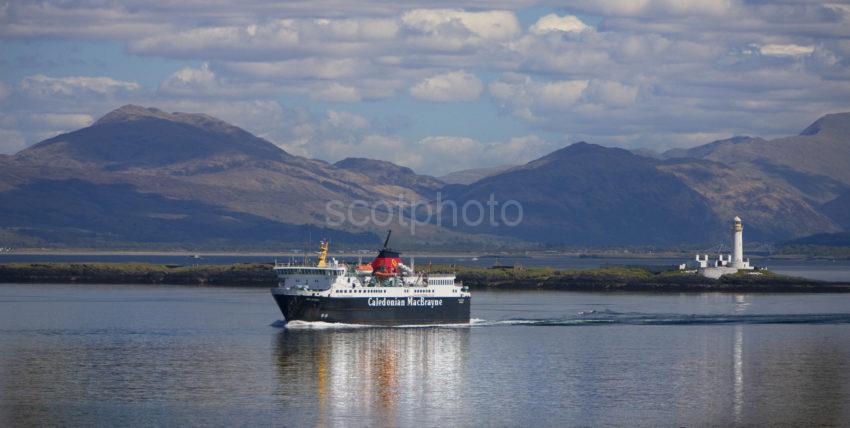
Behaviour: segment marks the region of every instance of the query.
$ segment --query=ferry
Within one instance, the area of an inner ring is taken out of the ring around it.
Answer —
[[[279,280],[278,286],[270,290],[282,313],[286,322],[296,321],[381,325],[451,324],[470,323],[471,293],[457,279],[453,273],[432,273],[428,271],[415,271],[412,261],[410,266],[403,264],[398,251],[388,248],[391,231],[387,235],[382,248],[371,263],[357,264],[341,263],[334,258],[328,259],[328,241],[321,242],[317,262],[309,265],[275,264],[274,269]]]

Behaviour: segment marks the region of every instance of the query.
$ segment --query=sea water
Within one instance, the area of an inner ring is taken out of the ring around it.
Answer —
[[[471,325],[382,327],[284,322],[267,289],[251,289],[165,286],[0,284],[0,426],[36,425],[89,426],[157,425],[280,426],[549,426],[847,425],[850,421],[850,294],[643,294],[552,292],[474,292]]]

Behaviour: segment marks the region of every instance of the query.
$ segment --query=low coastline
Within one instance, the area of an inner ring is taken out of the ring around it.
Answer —
[[[434,265],[429,268],[434,272],[455,271],[458,279],[473,290],[539,290],[625,292],[729,292],[740,293],[763,292],[850,292],[850,282],[830,282],[791,277],[764,271],[755,274],[742,272],[734,275],[726,275],[717,281],[695,274],[669,270],[655,270],[648,267],[614,266],[591,269],[558,269],[538,267],[523,269],[498,269],[453,265]],[[0,283],[69,283],[92,284],[145,284],[256,287],[274,287],[276,280],[271,264],[187,265],[173,265],[137,263],[0,263]]]

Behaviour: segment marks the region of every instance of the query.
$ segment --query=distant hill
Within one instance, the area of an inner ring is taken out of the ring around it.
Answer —
[[[463,230],[497,233],[550,244],[589,245],[614,245],[669,244],[711,242],[723,232],[725,226],[713,213],[708,201],[672,174],[659,170],[656,161],[635,155],[625,150],[584,143],[576,143],[529,163],[483,179],[467,186],[457,185],[444,188],[444,198],[459,201],[476,200],[484,204],[492,193],[497,201],[517,200],[523,205],[523,222],[516,227],[482,225],[477,227],[461,226]]]
[[[810,125],[797,136],[781,138],[768,141],[760,138],[740,137],[715,142],[683,151],[678,150],[665,152],[664,157],[691,157],[716,161],[731,165],[748,162],[758,162],[787,167],[795,171],[824,176],[850,186],[850,113],[827,114]]]
[[[797,255],[802,255],[810,257],[831,258],[833,259],[838,258],[846,259],[850,258],[850,232],[841,232],[837,233],[828,233],[818,234],[783,242],[777,244],[776,248],[778,254]]]
[[[833,247],[850,247],[850,232],[840,232],[838,233],[825,233],[813,235],[788,241],[779,244],[780,246],[805,245],[830,246]]]
[[[440,180],[448,184],[471,184],[484,178],[504,172],[516,166],[514,165],[503,165],[499,166],[484,168],[479,168],[456,171],[439,177]]]

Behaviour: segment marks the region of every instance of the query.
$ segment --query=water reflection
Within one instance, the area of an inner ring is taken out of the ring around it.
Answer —
[[[743,326],[738,325],[734,329],[733,365],[734,375],[734,411],[735,423],[741,424],[741,415],[744,401],[743,354]]]
[[[477,293],[474,317],[494,322],[469,328],[285,330],[268,325],[280,316],[263,289],[254,296],[242,290],[183,288],[29,285],[0,289],[0,426],[197,426],[647,426],[670,425],[693,426],[846,426],[850,420],[850,323],[839,318],[833,323],[800,321],[794,314],[845,314],[850,306],[850,295],[640,295],[564,293]],[[625,317],[629,323],[537,326],[503,324],[507,319],[561,319],[594,308],[607,318]],[[643,313],[682,321],[667,325],[642,325]],[[780,324],[738,323],[735,318],[764,314]],[[729,324],[714,322],[729,315]]]
[[[470,332],[468,328],[361,328],[346,330],[283,330],[277,335],[275,345],[279,395],[289,399],[298,398],[299,404],[316,413],[318,423],[332,425],[370,421],[385,425],[406,425],[414,422],[419,418],[429,418],[428,409],[439,409],[441,415],[463,405],[461,394],[467,368],[467,353]]]

